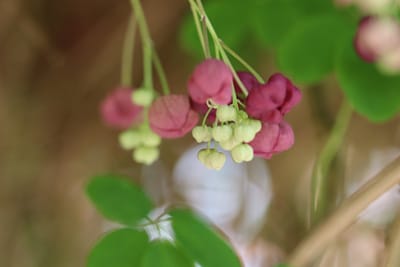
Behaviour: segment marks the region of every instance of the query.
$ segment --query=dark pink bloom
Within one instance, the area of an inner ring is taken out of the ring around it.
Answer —
[[[206,103],[207,99],[212,99],[215,103],[220,104],[229,104],[232,100],[232,92],[233,76],[231,71],[229,67],[222,61],[214,59],[207,59],[198,65],[193,72],[188,82],[188,88],[189,94],[193,101],[201,104]]]
[[[262,157],[267,159],[271,158],[275,154],[287,150],[294,144],[294,134],[292,129],[290,125],[284,121],[278,124],[264,122],[260,132],[258,132],[254,139],[248,144],[252,146],[255,156]]]
[[[238,71],[237,74],[239,78],[248,92],[249,93],[255,88],[261,85],[257,79],[249,72],[243,71]],[[243,94],[242,90],[235,80],[234,83],[235,90],[238,96],[240,96]]]
[[[251,90],[246,101],[246,110],[249,115],[254,118],[259,119],[265,122],[278,123],[282,121],[284,115],[290,111],[301,99],[301,93],[291,82],[291,81],[281,74],[277,73],[270,77],[270,78],[266,83]]]
[[[131,99],[132,89],[125,87],[120,87],[110,93],[103,101],[100,108],[101,114],[103,120],[108,126],[120,129],[124,129],[129,128],[133,124],[141,119],[141,115],[142,107],[134,104]]]
[[[183,136],[194,128],[198,121],[198,116],[196,112],[191,109],[188,97],[184,95],[168,95],[160,97],[154,101],[149,110],[149,121],[151,129],[160,136],[166,138],[177,138]]]
[[[377,55],[376,51],[374,51],[373,47],[369,47],[369,45],[365,42],[364,37],[369,26],[374,21],[374,17],[370,16],[365,16],[367,17],[363,17],[359,23],[355,38],[353,43],[356,51],[359,56],[364,60],[368,62],[372,62],[376,61],[378,55]]]

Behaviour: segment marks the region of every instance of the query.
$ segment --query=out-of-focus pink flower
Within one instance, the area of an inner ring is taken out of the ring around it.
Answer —
[[[248,92],[249,93],[255,88],[261,85],[261,84],[250,72],[242,71],[238,71],[237,74],[239,78]],[[242,95],[243,94],[242,90],[235,80],[234,83],[235,90],[238,96]]]
[[[191,109],[188,97],[184,95],[166,95],[155,100],[149,110],[149,120],[151,129],[160,136],[166,138],[177,138],[183,136],[194,128],[198,121],[198,116],[196,112]]]
[[[133,124],[141,119],[140,116],[142,109],[142,107],[134,104],[131,99],[132,89],[125,87],[120,87],[111,92],[103,101],[100,108],[101,114],[103,120],[108,126],[120,129],[124,129],[129,128]]]
[[[374,62],[378,60],[382,57],[400,47],[400,25],[396,19],[383,17],[371,16],[366,16],[360,21],[354,41],[354,46],[359,56],[364,60],[368,62]]]
[[[292,82],[280,73],[276,73],[270,77],[270,78],[266,83],[251,90],[247,98],[246,105],[246,110],[249,115],[254,118],[259,119],[265,122],[278,123],[282,121],[284,115],[290,111],[301,99],[301,92],[291,83]]]
[[[264,122],[261,130],[249,144],[253,147],[254,153],[255,156],[262,157],[268,159],[272,157],[272,155],[289,149],[294,143],[294,134],[292,129],[290,125],[283,120],[280,124]]]
[[[207,99],[212,99],[215,103],[220,104],[229,104],[232,100],[232,94],[233,76],[231,71],[229,67],[222,61],[214,59],[207,59],[198,65],[193,72],[188,82],[188,88],[189,94],[193,101],[201,104],[206,103]]]

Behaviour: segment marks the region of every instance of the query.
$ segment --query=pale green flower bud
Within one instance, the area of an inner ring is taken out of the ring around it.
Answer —
[[[262,124],[261,121],[257,120],[249,120],[249,124],[251,128],[256,132],[254,133],[258,133],[262,128]]]
[[[211,140],[212,137],[211,132],[211,128],[207,126],[197,126],[193,128],[192,133],[193,138],[199,143],[203,142],[207,142]]]
[[[135,148],[140,145],[142,144],[142,136],[140,132],[136,130],[128,130],[121,133],[120,132],[119,139],[119,143],[122,148],[126,150],[129,150]]]
[[[239,110],[237,114],[238,120],[239,121],[248,119],[248,115],[245,111],[241,110]]]
[[[219,152],[215,150],[213,150],[207,157],[205,166],[208,168],[216,170],[220,170],[224,166],[226,159],[226,157],[224,153]]]
[[[254,154],[253,149],[250,145],[246,144],[240,144],[231,150],[231,155],[233,160],[238,163],[251,161],[254,157]]]
[[[237,140],[233,135],[229,140],[221,142],[219,142],[219,144],[221,147],[222,148],[228,151],[229,151],[239,144],[243,142],[241,140]]]
[[[211,153],[211,149],[202,149],[197,153],[197,157],[199,161],[205,165],[206,165],[207,158],[210,153]]]
[[[143,145],[151,147],[155,147],[159,145],[160,145],[161,141],[161,137],[156,134],[149,129],[141,132],[142,136],[142,141]]]
[[[217,126],[212,129],[212,136],[215,141],[219,142],[223,142],[227,141],[232,137],[233,133],[232,127],[228,125],[220,125],[222,126]]]
[[[139,146],[133,153],[133,158],[136,162],[141,163],[146,165],[150,165],[151,164],[157,160],[159,156],[159,149],[155,147]]]
[[[153,101],[155,96],[153,92],[152,91],[145,88],[141,88],[136,90],[132,93],[132,102],[140,106],[144,106],[145,107],[150,106]]]
[[[250,125],[247,120],[235,126],[234,135],[236,139],[241,141],[244,142],[249,142],[253,140],[256,134],[256,133],[252,127]]]
[[[223,105],[222,106],[218,106],[216,114],[217,119],[221,122],[223,122],[236,121],[237,117],[237,113],[235,108],[231,106]]]

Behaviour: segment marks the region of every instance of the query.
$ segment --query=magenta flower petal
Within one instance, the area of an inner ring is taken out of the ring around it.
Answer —
[[[160,136],[166,138],[176,138],[184,136],[187,133],[198,123],[198,116],[196,112],[191,109],[188,97],[184,95],[166,95],[155,100],[149,110],[149,120],[151,129]]]
[[[368,28],[375,19],[373,16],[365,16],[367,17],[363,17],[359,23],[357,31],[354,40],[353,44],[356,51],[359,56],[364,60],[368,62],[372,62],[376,61],[378,55],[376,53],[373,48],[368,46],[365,42],[364,39],[364,35],[365,35]]]
[[[294,134],[292,128],[286,122],[282,121],[282,122],[278,124],[274,123],[263,123],[262,129],[250,143],[254,151],[254,156],[262,157],[267,159],[271,158],[275,154],[287,150],[294,144]]]
[[[302,95],[299,89],[293,85],[291,81],[283,75],[279,73],[275,73],[277,74],[274,74],[269,78],[268,82],[276,82],[280,81],[281,82],[285,82],[286,86],[286,93],[285,98],[282,104],[279,109],[284,116],[287,113],[296,105],[301,101]]]
[[[260,86],[262,84],[258,82],[258,81],[250,72],[242,71],[238,71],[237,74],[239,78],[248,92],[249,93],[255,88]],[[240,96],[242,93],[242,91],[236,81],[234,81],[234,85],[236,93]]]
[[[108,126],[120,129],[124,129],[129,128],[133,124],[137,122],[141,119],[141,115],[142,107],[134,104],[131,99],[132,89],[124,87],[120,87],[113,91],[108,95],[106,97],[101,104],[100,110],[102,119]]]
[[[220,104],[229,104],[232,100],[232,94],[233,76],[231,71],[227,65],[222,61],[214,59],[207,59],[198,65],[193,72],[188,82],[188,88],[189,94],[193,101],[201,104],[206,102],[208,99],[212,99],[215,103]]]

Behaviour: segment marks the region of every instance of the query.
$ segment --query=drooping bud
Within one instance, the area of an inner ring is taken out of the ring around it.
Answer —
[[[126,150],[129,150],[135,148],[140,145],[142,144],[142,136],[140,132],[136,130],[128,130],[121,133],[120,132],[119,139],[119,143],[122,148]]]
[[[220,147],[224,149],[225,150],[229,151],[233,149],[236,146],[241,143],[243,142],[241,140],[237,140],[234,135],[229,139],[229,140],[221,142],[219,142]]]
[[[239,144],[231,150],[231,155],[233,160],[237,163],[246,162],[251,161],[254,157],[254,155],[253,150],[251,146],[247,144]]]
[[[208,142],[211,140],[212,136],[211,132],[211,128],[207,126],[197,126],[193,128],[192,133],[193,138],[199,143],[204,142]]]
[[[136,90],[132,93],[132,101],[137,105],[145,107],[150,106],[155,97],[154,92],[145,88],[141,88]]]
[[[237,113],[236,109],[232,106],[224,105],[217,107],[216,115],[217,119],[221,122],[223,122],[236,121],[237,117]]]
[[[198,153],[198,157],[199,161],[203,163],[207,168],[216,170],[220,170],[224,166],[226,159],[226,155],[214,149],[201,149]]]
[[[153,163],[158,159],[159,155],[159,149],[155,147],[139,146],[141,147],[136,148],[133,153],[133,158],[136,162],[141,163],[147,165],[149,165]]]
[[[232,137],[233,133],[232,127],[228,125],[223,125],[219,126],[215,126],[212,130],[212,136],[215,141],[219,142],[223,142],[227,141]]]
[[[234,129],[234,133],[235,139],[239,140],[246,143],[252,141],[257,133],[261,128],[261,122],[256,120],[245,120],[238,124],[236,125]]]
[[[160,145],[161,141],[161,137],[156,134],[155,133],[150,130],[152,129],[148,129],[144,131],[142,129],[142,141],[143,145],[150,147],[155,147],[159,145]]]

